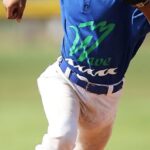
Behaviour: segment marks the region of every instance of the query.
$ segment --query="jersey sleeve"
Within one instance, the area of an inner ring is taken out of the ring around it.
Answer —
[[[144,28],[143,27],[143,32],[145,35],[149,33],[150,31],[150,23],[146,18]]]
[[[132,16],[132,23],[135,29],[136,27],[137,31],[138,29],[141,36],[146,36],[150,31],[150,21],[149,23],[147,19],[142,12],[138,9],[135,9]]]
[[[146,22],[145,29],[149,34],[150,31],[150,21],[147,20]]]

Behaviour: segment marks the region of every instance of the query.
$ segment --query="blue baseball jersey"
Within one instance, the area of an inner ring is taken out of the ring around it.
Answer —
[[[94,83],[110,85],[119,82],[123,78],[125,74],[130,62],[135,55],[143,41],[146,35],[150,30],[150,25],[144,15],[137,9],[123,2],[123,0],[61,0],[62,20],[64,32],[64,36],[61,50],[63,59],[68,63],[68,67],[70,67],[73,72],[82,76]]]

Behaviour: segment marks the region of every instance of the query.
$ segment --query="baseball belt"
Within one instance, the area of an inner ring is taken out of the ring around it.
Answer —
[[[120,90],[121,88],[122,90],[123,84],[124,81],[122,80],[119,82],[115,84],[111,85],[98,84],[94,83],[88,82],[88,80],[83,80],[79,78],[79,75],[73,72],[68,65],[68,63],[63,59],[59,61],[59,66],[62,71],[69,80],[73,83],[74,83],[83,88],[87,91],[92,92],[90,93],[101,94],[106,94],[106,95],[110,93],[114,93]],[[83,78],[85,78],[84,76]]]

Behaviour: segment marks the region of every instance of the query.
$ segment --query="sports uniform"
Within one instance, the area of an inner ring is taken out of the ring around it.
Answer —
[[[54,64],[49,66],[39,78],[38,83],[39,89],[42,99],[46,115],[49,125],[47,134],[43,138],[42,144],[37,146],[35,150],[103,150],[110,136],[117,109],[118,104],[121,94],[124,81],[124,77],[130,62],[135,55],[143,41],[146,35],[150,30],[150,25],[142,13],[137,9],[123,2],[123,0],[61,0],[62,20],[64,35],[61,52],[61,56]]]

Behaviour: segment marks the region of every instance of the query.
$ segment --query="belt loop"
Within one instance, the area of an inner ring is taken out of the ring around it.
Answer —
[[[107,95],[109,95],[113,93],[114,86],[113,85],[109,85],[111,86],[108,86],[108,90]]]
[[[62,56],[61,56],[57,58],[57,62],[61,62],[62,60]]]
[[[65,76],[69,79],[69,77],[71,73],[71,69],[68,67],[67,67],[65,72]]]

